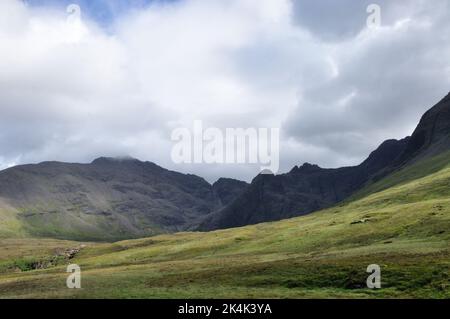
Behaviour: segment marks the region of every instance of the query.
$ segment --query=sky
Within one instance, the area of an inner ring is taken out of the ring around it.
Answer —
[[[35,8],[51,8],[61,10],[65,10],[69,5],[74,4],[78,5],[86,16],[86,18],[93,20],[99,25],[104,28],[106,28],[114,24],[115,20],[126,14],[128,14],[132,11],[141,10],[156,2],[156,0],[24,0],[25,3]],[[160,0],[159,2],[163,2],[170,3],[178,0]]]
[[[219,128],[280,128],[280,174],[307,161],[327,168],[360,164],[385,139],[402,138],[411,134],[423,113],[450,92],[450,0],[340,0],[174,0],[170,1],[132,0],[109,1],[105,0],[1,0],[0,5],[0,170],[15,165],[52,160],[87,163],[100,156],[129,156],[156,163],[166,168],[199,175],[211,182],[222,176],[250,181],[260,171],[256,165],[212,164],[176,164],[171,159],[171,132],[178,127],[191,128],[194,121],[201,120],[205,126]],[[370,14],[366,10],[370,3],[377,3],[381,10],[381,26],[369,29],[366,22]],[[76,20],[65,10],[69,4],[78,4],[81,10],[80,20]]]

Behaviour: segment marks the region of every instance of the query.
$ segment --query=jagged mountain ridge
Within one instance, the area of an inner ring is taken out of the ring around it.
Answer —
[[[436,155],[450,149],[450,92],[446,97],[424,114],[412,136],[401,140],[388,140],[381,144],[364,162],[357,166],[334,169],[324,169],[314,165],[306,164],[301,167],[295,167],[290,173],[279,175],[260,175],[255,178],[250,185],[234,202],[208,217],[198,229],[202,231],[236,227],[270,221],[274,221],[297,216],[305,215],[318,210],[329,207],[349,197],[369,182],[378,180],[392,172],[421,159]]]
[[[215,182],[212,186],[214,194],[216,195],[219,202],[219,207],[222,207],[228,205],[234,201],[246,188],[249,184],[245,182],[229,178],[221,178]]]
[[[357,166],[332,169],[326,169],[310,164],[295,167],[288,173],[280,175],[257,175],[250,185],[244,182],[223,178],[211,185],[201,177],[169,171],[153,163],[127,158],[100,158],[89,164],[72,164],[55,162],[18,166],[0,172],[0,236],[10,235],[20,232],[26,235],[80,240],[111,240],[149,236],[160,233],[190,230],[208,230],[235,227],[304,215],[336,204],[346,199],[369,183],[381,179],[392,172],[421,159],[439,154],[450,149],[450,94],[424,115],[412,136],[401,140],[388,140],[381,144],[364,162]]]
[[[396,164],[398,166],[405,164],[409,162],[429,156],[436,155],[450,149],[450,93],[436,105],[425,113],[422,117],[417,127],[413,133],[406,149],[401,156],[397,159]]]

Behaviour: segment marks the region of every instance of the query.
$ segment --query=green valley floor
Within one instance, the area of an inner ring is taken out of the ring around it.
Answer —
[[[394,176],[398,181],[394,183],[384,180],[377,186],[371,186],[376,191],[335,207],[306,216],[287,220],[207,233],[181,233],[113,243],[83,243],[45,239],[28,238],[0,239],[0,298],[450,298],[450,165],[439,165],[425,176],[411,176],[411,170],[404,173],[411,178],[401,179],[401,172]],[[371,290],[366,287],[367,267],[370,263],[381,266],[382,289]],[[81,289],[67,289],[66,284],[66,268],[68,264],[78,264],[81,268]]]

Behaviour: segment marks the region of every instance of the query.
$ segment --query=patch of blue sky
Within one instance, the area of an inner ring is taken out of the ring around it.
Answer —
[[[82,14],[87,16],[97,22],[100,26],[107,27],[111,25],[117,17],[127,13],[131,10],[142,9],[153,3],[158,2],[158,3],[165,2],[171,3],[179,0],[22,0],[26,3],[31,6],[43,8],[48,7],[64,10],[71,4],[75,4],[80,6]]]

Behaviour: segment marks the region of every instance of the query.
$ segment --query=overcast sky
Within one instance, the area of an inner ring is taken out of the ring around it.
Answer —
[[[222,128],[277,127],[281,129],[281,172],[289,171],[293,166],[308,162],[330,167],[358,164],[386,138],[401,138],[411,134],[421,115],[450,91],[450,0],[385,0],[381,1],[327,0],[192,0],[164,1],[132,0],[110,1],[0,0],[0,167],[51,160],[75,162],[91,162],[95,157],[128,155],[144,160],[152,161],[167,168],[200,175],[211,181],[223,176],[249,180],[258,173],[258,167],[243,165],[175,165],[170,158],[172,129],[182,126],[190,128],[194,120],[202,120],[206,126]],[[381,28],[368,29],[366,8],[372,2],[381,6]],[[68,22],[65,8],[72,2],[81,6],[81,23]]]

